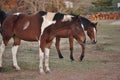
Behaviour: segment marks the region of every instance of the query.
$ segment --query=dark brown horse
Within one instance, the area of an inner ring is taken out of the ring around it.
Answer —
[[[44,15],[43,17],[43,13],[40,12],[33,15],[28,15],[17,13],[16,13],[12,15],[8,15],[5,20],[2,26],[2,36],[3,40],[0,49],[0,67],[2,67],[2,56],[5,49],[5,45],[6,47],[8,43],[11,38],[13,38],[14,42],[12,49],[13,62],[13,66],[17,69],[15,70],[20,70],[20,67],[18,65],[16,56],[18,48],[20,44],[21,40],[30,41],[38,41],[39,43],[40,48],[39,49],[40,65],[39,63],[40,73],[44,73],[43,67],[44,53],[45,55],[45,68],[48,73],[50,71],[49,66],[49,50],[51,42],[53,38],[59,36],[62,32],[64,33],[69,32],[70,38],[74,37],[79,43],[82,47],[82,53],[80,59],[82,60],[84,56],[84,44],[81,42],[85,40],[85,35],[82,28],[80,27],[78,27],[79,21],[78,19],[74,19],[74,17],[69,15],[66,15],[62,20],[62,22],[56,19],[54,21],[49,19],[51,19],[51,17],[50,16],[48,20],[48,16]],[[48,34],[50,33],[49,37],[48,35],[47,38],[46,40],[46,34]],[[48,26],[52,24],[56,24],[55,25],[51,25],[55,27]],[[48,30],[44,32],[44,31],[46,28],[50,29]],[[54,30],[51,29],[54,28],[56,27],[56,29]],[[64,26],[67,28],[62,28]],[[73,27],[71,26],[77,26],[75,27],[71,28]],[[66,27],[66,26],[70,26],[71,27]],[[57,23],[54,22],[58,21],[57,22]],[[51,28],[47,28],[49,27],[51,27]],[[76,35],[79,34],[81,35]],[[41,37],[42,35],[42,39]],[[51,32],[52,31],[54,32]]]
[[[83,41],[84,42],[86,38],[85,35],[85,34],[82,27],[80,26],[80,22],[79,18],[75,18],[73,21],[69,21],[65,22],[59,21],[55,23],[57,24],[53,24],[48,27],[44,30],[43,36],[41,41],[43,45],[45,45],[46,47],[46,45],[50,47],[52,41],[54,38],[55,37],[63,37],[67,38],[65,37],[69,38],[69,41],[70,43],[74,41],[71,40],[76,39],[81,46],[82,48],[82,53],[80,57],[81,62],[84,56],[84,52],[85,48]],[[45,43],[43,42],[46,41]],[[49,43],[50,45],[48,45]]]
[[[81,22],[80,25],[81,25],[83,29],[87,34],[91,40],[93,44],[96,44],[97,40],[96,40],[97,26],[96,28],[97,24],[98,23],[94,23],[87,19],[87,18],[80,16],[79,18]],[[68,38],[68,36],[64,37],[62,36],[58,36],[57,38],[56,36],[56,41],[55,45],[58,53],[59,58],[63,58],[63,55],[61,53],[60,48],[59,50],[60,42],[60,38]],[[73,61],[74,60],[73,55],[73,38],[71,38],[70,40],[69,38],[70,48],[70,59]],[[85,42],[86,42],[86,41],[85,40]]]
[[[96,27],[97,23],[94,23],[90,21],[86,18],[80,16],[80,18],[79,16],[80,21],[79,25],[82,26],[83,30],[86,31],[87,31],[87,33],[91,40],[93,44],[95,44],[97,40],[96,41],[96,36],[97,28]],[[70,20],[72,16],[73,17],[77,16],[73,14],[70,15],[58,13],[55,13],[42,11],[40,12],[43,16],[46,15],[46,18],[50,20],[63,21],[61,22],[68,20]],[[59,58],[63,58],[62,54],[61,53],[59,48],[60,38],[68,38],[69,37],[66,33],[66,36],[57,36],[56,39],[56,45],[55,43],[57,51],[59,56]],[[73,61],[74,60],[73,55],[73,38],[69,38],[70,48],[70,59]],[[85,39],[84,43],[86,41]]]

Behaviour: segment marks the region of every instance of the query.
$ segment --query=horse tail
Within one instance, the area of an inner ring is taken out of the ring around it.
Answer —
[[[2,28],[0,24],[0,35],[2,32]]]
[[[4,25],[6,29],[7,26],[9,28],[10,26],[10,28],[14,27],[14,26],[18,20],[19,19],[19,15],[9,15],[5,18],[4,22],[0,28],[0,32],[2,35]],[[4,28],[4,30],[5,30],[5,29]]]
[[[0,19],[1,17],[0,22],[0,34],[2,31],[2,26],[3,22],[5,19],[7,15],[4,11],[0,10]]]
[[[20,18],[22,14],[18,14],[20,15],[13,15],[12,19],[13,17],[13,20],[12,22],[15,24]]]

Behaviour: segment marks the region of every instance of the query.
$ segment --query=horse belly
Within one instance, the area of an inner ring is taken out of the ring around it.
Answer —
[[[37,30],[33,31],[35,30],[25,30],[27,31],[24,31],[20,32],[22,31],[17,31],[15,34],[16,36],[22,40],[29,41],[38,41],[39,40],[40,32]]]
[[[36,36],[34,36],[30,35],[32,36],[28,35],[27,37],[25,36],[21,36],[19,35],[18,37],[23,40],[28,41],[38,41],[39,40],[39,36],[34,35]]]
[[[67,30],[63,30],[61,31],[57,31],[56,37],[57,35],[57,37],[66,38],[69,36],[70,32]]]

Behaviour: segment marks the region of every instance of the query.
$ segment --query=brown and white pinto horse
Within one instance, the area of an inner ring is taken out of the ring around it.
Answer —
[[[13,66],[17,69],[15,70],[20,70],[20,67],[18,65],[16,56],[18,48],[20,44],[21,40],[30,41],[38,41],[40,48],[39,46],[39,50],[40,64],[39,65],[40,73],[44,73],[43,67],[44,53],[45,55],[45,66],[46,72],[48,72],[50,71],[49,64],[49,50],[51,42],[54,37],[59,36],[62,32],[67,34],[70,35],[69,38],[73,37],[81,44],[82,48],[82,53],[80,59],[82,60],[84,56],[84,48],[85,48],[83,43],[81,42],[85,40],[85,35],[83,30],[80,26],[78,20],[79,22],[78,18],[73,19],[75,18],[74,17],[69,15],[65,15],[62,21],[57,20],[57,19],[58,18],[54,17],[54,20],[50,17],[46,15],[42,15],[44,14],[44,12],[40,12],[33,15],[28,15],[17,13],[16,13],[12,15],[8,15],[5,20],[2,26],[2,36],[3,40],[0,48],[0,67],[2,67],[2,56],[6,46],[11,38],[13,38],[14,42],[12,49],[13,62]],[[46,34],[48,34],[50,35],[46,37]],[[56,22],[57,21],[57,24]],[[52,26],[49,26],[50,25]],[[67,27],[64,27],[65,26]],[[48,28],[49,27],[51,28]],[[81,35],[78,35],[79,34]]]
[[[16,56],[18,48],[20,44],[21,40],[30,41],[37,41],[39,42],[39,46],[40,44],[42,30],[46,29],[44,28],[51,24],[56,22],[54,21],[55,22],[45,20],[45,18],[43,21],[43,17],[39,14],[41,13],[39,13],[32,15],[28,15],[17,13],[16,13],[12,15],[8,15],[4,21],[3,25],[2,26],[2,34],[1,32],[3,40],[0,48],[0,67],[2,67],[2,56],[5,49],[5,45],[6,47],[8,43],[11,38],[13,38],[14,42],[12,49],[13,62],[13,66],[17,69],[15,70],[20,70],[20,67],[18,65]],[[39,66],[41,74],[43,71],[44,73],[43,68],[41,62]],[[40,47],[39,51],[40,49],[39,53],[40,57],[41,60],[41,54],[42,52]],[[49,70],[49,66],[45,69],[47,69],[48,72]],[[46,53],[46,48],[45,51]]]

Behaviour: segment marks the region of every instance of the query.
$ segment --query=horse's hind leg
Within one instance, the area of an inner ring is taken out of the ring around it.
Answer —
[[[73,54],[73,36],[71,36],[69,37],[70,49],[70,57],[71,61],[74,61]]]
[[[0,47],[0,66],[2,69],[2,56],[5,50],[5,46],[7,46],[8,42],[9,41],[11,37],[3,37],[3,40]]]
[[[2,68],[2,56],[4,52],[5,48],[5,45],[3,41],[2,42],[0,48],[0,68]]]
[[[20,44],[20,39],[16,37],[14,37],[14,43],[12,48],[12,52],[13,62],[13,67],[17,68],[16,69],[16,70],[20,70],[20,67],[18,66],[17,59],[16,57],[18,48]]]
[[[59,46],[61,45],[59,45],[60,43],[60,38],[56,37],[56,41],[55,45],[58,53],[59,58],[62,58],[60,59],[64,58],[61,53]]]
[[[82,52],[80,57],[80,61],[82,61],[84,57],[85,45],[82,43],[80,43],[82,48]]]

